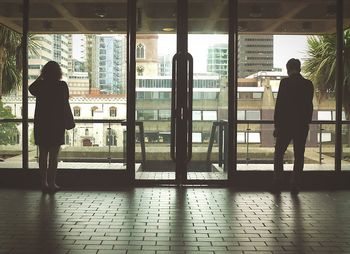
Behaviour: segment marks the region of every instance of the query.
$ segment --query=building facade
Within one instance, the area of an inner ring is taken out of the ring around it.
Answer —
[[[123,54],[123,45],[125,41],[121,37],[109,36],[101,36],[95,36],[96,42],[96,48],[93,52],[95,60],[93,63],[93,68],[92,72],[96,71],[96,75],[91,75],[95,77],[93,81],[96,85],[100,92],[106,94],[120,94],[125,81],[125,77],[123,75],[123,64],[122,59],[124,59]]]
[[[260,71],[271,71],[273,68],[273,35],[248,35],[244,34],[238,36],[238,77],[243,78]]]

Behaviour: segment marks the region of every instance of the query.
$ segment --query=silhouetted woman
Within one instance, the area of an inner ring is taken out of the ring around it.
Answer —
[[[39,146],[39,166],[41,174],[41,187],[44,192],[56,192],[61,188],[55,183],[58,160],[57,160],[60,147],[64,142],[65,126],[64,122],[65,108],[65,103],[68,103],[69,93],[67,83],[61,80],[62,76],[62,72],[58,62],[50,61],[41,69],[41,75],[30,85],[29,89],[30,93],[36,97],[36,103],[34,119],[34,132],[35,144]],[[47,161],[49,157],[49,164]]]

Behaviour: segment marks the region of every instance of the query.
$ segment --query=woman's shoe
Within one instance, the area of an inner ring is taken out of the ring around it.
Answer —
[[[49,188],[48,184],[42,184],[41,187],[42,192],[44,193],[48,193],[49,189]]]
[[[59,191],[60,189],[61,191],[61,187],[56,185],[56,183],[54,186],[50,187],[48,187],[48,192],[51,194],[53,194]]]

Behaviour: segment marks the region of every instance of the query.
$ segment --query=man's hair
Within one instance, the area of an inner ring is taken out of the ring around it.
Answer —
[[[299,59],[292,58],[289,60],[288,61],[286,65],[288,71],[291,71],[292,70],[300,72],[301,70],[301,63]]]

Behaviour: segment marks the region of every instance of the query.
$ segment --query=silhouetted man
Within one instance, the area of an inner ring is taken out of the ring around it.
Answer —
[[[280,191],[283,168],[283,158],[290,141],[293,141],[294,159],[294,164],[291,182],[291,190],[293,194],[297,194],[300,176],[303,170],[304,162],[304,156],[306,140],[308,135],[309,128],[309,124],[312,120],[313,106],[312,100],[314,91],[312,82],[304,78],[300,73],[301,69],[300,60],[292,58],[286,64],[288,75],[288,77],[281,80],[277,97],[274,116],[274,125],[275,123],[274,137],[276,137],[274,167],[274,191],[279,192]]]

